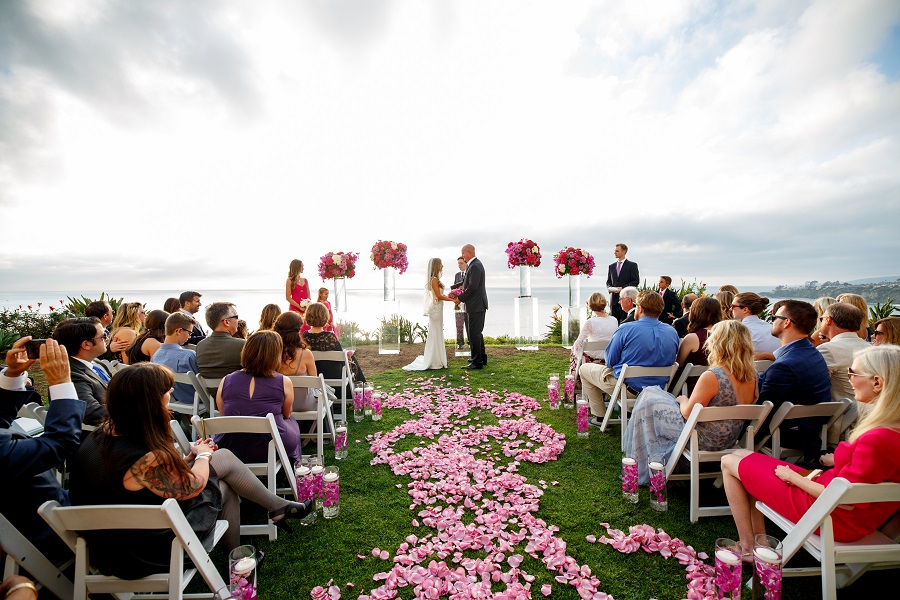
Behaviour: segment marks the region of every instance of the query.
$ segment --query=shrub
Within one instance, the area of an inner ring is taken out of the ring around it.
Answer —
[[[80,299],[67,296],[67,302],[63,303],[66,309],[75,315],[80,316],[84,316],[84,312],[88,304],[95,301],[82,295]],[[105,292],[101,292],[100,301],[107,301],[110,305],[114,315],[125,298],[117,298],[107,297]]]
[[[21,337],[29,335],[36,339],[50,337],[57,324],[65,319],[76,316],[66,308],[50,306],[50,313],[42,313],[39,309],[42,304],[38,303],[38,309],[34,309],[31,305],[17,309],[0,309],[0,329],[4,334],[4,339],[8,339],[8,336],[13,335],[12,341]]]

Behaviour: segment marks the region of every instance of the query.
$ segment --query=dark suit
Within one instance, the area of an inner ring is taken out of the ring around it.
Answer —
[[[636,316],[636,309],[632,308],[627,314],[626,318],[623,320],[622,324],[634,322],[636,319],[635,314]]]
[[[79,446],[85,402],[74,399],[60,399],[51,401],[42,435],[34,438],[7,430],[20,407],[30,401],[40,401],[40,397],[32,391],[10,391],[0,389],[0,469],[6,490],[0,497],[0,512],[51,561],[57,562],[71,553],[55,533],[37,513],[38,507],[48,500],[56,500],[62,505],[69,505],[67,492],[63,490],[51,470],[73,454]]]
[[[783,352],[764,373],[760,374],[758,379],[759,391],[759,402],[770,401],[775,405],[766,422],[761,426],[761,431],[767,431],[768,423],[772,415],[784,402],[789,401],[795,404],[810,405],[831,401],[831,381],[827,366],[822,355],[808,339],[804,338],[786,346]],[[818,455],[821,418],[797,419],[798,429],[795,435],[790,435],[796,443],[788,442],[787,447],[802,447],[807,460]]]
[[[186,344],[191,344],[195,345],[207,337],[205,332],[199,322],[200,321],[195,322],[195,323],[190,336]],[[190,316],[196,320],[196,316],[187,311],[182,309],[181,312],[189,316]]]
[[[480,260],[476,257],[468,264],[463,285],[463,290],[458,299],[466,304],[467,324],[467,329],[471,352],[472,364],[478,366],[487,366],[487,357],[484,342],[483,331],[488,301],[486,289],[484,268]]]
[[[629,260],[625,259],[621,268],[621,272],[617,274],[617,262],[610,264],[608,270],[607,287],[623,287],[633,286],[635,287],[639,285],[639,272],[637,264]],[[611,315],[621,323],[626,315],[619,305],[619,293],[611,293],[610,297],[611,311]]]
[[[72,382],[75,386],[78,398],[86,403],[84,414],[84,423],[90,425],[99,425],[107,415],[104,402],[107,383],[102,380],[96,372],[73,357],[69,357]]]
[[[675,318],[681,317],[683,312],[682,310],[681,303],[676,293],[669,288],[667,288],[663,293],[662,297],[664,302],[664,308],[659,318],[660,321],[669,324],[673,324],[674,319],[668,316],[670,313],[674,314]]]
[[[687,330],[689,322],[689,316],[690,315],[686,314],[676,319],[672,324],[676,330],[680,338],[684,338],[688,332]]]
[[[221,378],[242,368],[240,356],[244,345],[244,339],[235,338],[226,332],[214,331],[197,345],[196,354],[197,363],[200,375],[206,378]]]

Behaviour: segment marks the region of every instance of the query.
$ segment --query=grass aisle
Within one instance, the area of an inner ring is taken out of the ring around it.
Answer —
[[[513,583],[493,582],[493,594],[530,583],[530,596],[579,599],[578,580],[562,583],[556,579],[561,574],[529,556],[538,537],[545,544],[565,543],[564,555],[579,566],[583,594],[595,589],[619,599],[677,599],[687,596],[686,568],[674,560],[641,551],[623,555],[610,546],[587,541],[586,537],[606,534],[601,522],[623,530],[643,523],[663,530],[699,551],[711,552],[716,538],[736,535],[731,518],[708,518],[693,526],[688,520],[687,489],[673,489],[667,514],[650,510],[647,488],[641,488],[639,505],[626,504],[621,498],[619,428],[604,433],[592,428],[589,439],[577,439],[574,410],[549,411],[545,401],[529,417],[525,409],[520,416],[497,416],[497,407],[528,407],[529,399],[507,399],[513,393],[543,400],[548,372],[566,370],[560,357],[537,351],[493,361],[489,368],[467,374],[456,359],[446,371],[426,372],[432,380],[396,369],[369,377],[372,382],[390,395],[381,422],[350,423],[350,458],[336,463],[326,448],[326,463],[340,465],[342,506],[339,517],[288,533],[281,533],[276,542],[247,538],[268,554],[260,575],[260,596],[269,599],[307,598],[317,585],[324,599],[330,579],[342,598],[414,597],[413,584],[383,593],[371,590],[393,582],[394,557],[400,555],[400,566],[411,556],[430,573],[413,565],[406,576],[423,586],[459,578],[435,567],[443,560],[452,569],[468,567],[474,575],[494,567],[471,562],[501,553],[494,561]],[[499,516],[505,516],[506,526],[496,525],[486,533],[500,550],[458,549],[478,537],[471,532],[476,525],[488,524]],[[819,579],[812,578],[785,580],[785,598],[819,598]],[[531,452],[546,451],[547,462],[520,461],[503,453],[504,441],[509,455],[527,448]],[[465,485],[491,480],[507,483],[500,500],[483,486],[466,489]],[[514,423],[533,419],[530,434],[508,439]],[[498,423],[510,419],[500,439],[479,432],[499,434]],[[867,589],[865,579],[849,590],[855,596]],[[454,415],[441,414],[439,407],[456,403]],[[496,472],[486,471],[485,460],[495,461]],[[439,507],[435,515],[419,514]],[[469,583],[466,590],[473,591],[478,585]],[[418,547],[425,558],[419,562]]]

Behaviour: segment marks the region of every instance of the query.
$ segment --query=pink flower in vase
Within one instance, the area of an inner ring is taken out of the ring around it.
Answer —
[[[622,491],[631,494],[636,494],[638,491],[638,469],[636,463],[628,464],[623,464]]]
[[[583,404],[579,404],[577,414],[577,429],[579,433],[587,432],[588,428],[588,407],[586,403],[581,403]]]

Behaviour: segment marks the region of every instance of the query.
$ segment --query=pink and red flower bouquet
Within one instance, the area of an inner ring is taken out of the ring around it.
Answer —
[[[321,257],[318,267],[319,276],[323,279],[346,278],[351,278],[355,276],[356,272],[355,270],[358,257],[358,253],[346,252],[329,252]]]
[[[561,278],[565,275],[579,275],[583,274],[589,277],[592,275],[595,264],[593,256],[588,252],[579,248],[567,247],[554,255],[555,270],[557,278]]]
[[[525,266],[538,267],[541,263],[541,254],[539,246],[532,240],[524,238],[517,242],[510,242],[505,250],[508,256],[508,267],[511,269],[518,266]]]
[[[463,292],[462,288],[455,288],[457,289],[453,289],[447,293],[447,296],[454,299],[458,298],[462,293]]]
[[[407,250],[407,245],[402,243],[378,240],[373,246],[370,257],[376,269],[382,269],[392,267],[398,269],[401,275],[408,269]]]

